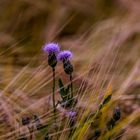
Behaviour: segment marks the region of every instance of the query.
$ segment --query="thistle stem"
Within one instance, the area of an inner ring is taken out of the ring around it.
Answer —
[[[73,85],[72,78],[72,74],[70,74],[70,81],[71,93],[71,98],[73,98]]]
[[[28,125],[28,129],[30,134],[30,140],[32,140],[33,135],[32,137],[32,131],[30,127]]]
[[[54,122],[56,126],[56,110],[55,97],[55,68],[54,67],[52,68],[53,74],[53,96],[52,97],[53,103],[54,117]],[[56,133],[57,131],[57,127],[55,127]],[[57,139],[58,139],[58,138],[57,137]]]
[[[54,116],[56,111],[55,100],[55,68],[54,67],[52,68],[53,72],[53,93],[52,97],[53,103],[54,114]]]

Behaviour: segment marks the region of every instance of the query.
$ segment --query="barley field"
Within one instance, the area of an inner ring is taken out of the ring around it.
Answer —
[[[45,0],[0,0],[0,140],[140,140],[140,0]]]

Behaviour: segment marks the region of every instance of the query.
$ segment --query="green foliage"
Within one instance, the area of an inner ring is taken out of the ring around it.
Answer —
[[[70,85],[69,84],[66,88],[64,85],[61,79],[59,79],[59,82],[60,94],[63,101],[67,101],[70,97],[70,92],[69,94],[70,89]]]
[[[100,105],[99,110],[101,109],[111,100],[112,94],[110,94],[102,101],[104,102]]]

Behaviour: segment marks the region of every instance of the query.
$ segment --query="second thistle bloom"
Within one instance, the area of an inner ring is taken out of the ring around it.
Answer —
[[[48,63],[50,66],[54,68],[56,66],[57,62],[57,54],[59,53],[60,49],[59,45],[55,43],[47,43],[49,44],[45,44],[44,48],[43,46],[43,51],[46,53],[48,53]]]
[[[68,50],[66,51],[62,51],[59,53],[57,58],[58,60],[63,62],[64,72],[65,70],[66,74],[70,74],[68,75],[72,74],[73,70],[73,67],[70,61],[71,57],[72,59],[73,54],[69,51]]]

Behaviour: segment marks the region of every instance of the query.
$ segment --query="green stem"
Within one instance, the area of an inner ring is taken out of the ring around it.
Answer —
[[[55,97],[55,68],[53,67],[52,71],[53,69],[53,96],[52,101],[53,99],[53,104],[54,116],[54,121],[56,126],[56,110]],[[56,133],[57,131],[57,127],[55,127]],[[58,138],[57,137],[57,139],[58,139]]]
[[[70,74],[70,81],[71,93],[71,98],[73,98],[73,85],[72,78],[72,74]]]
[[[54,114],[54,116],[56,111],[55,102],[55,68],[53,66],[53,98],[52,96],[53,104]]]

